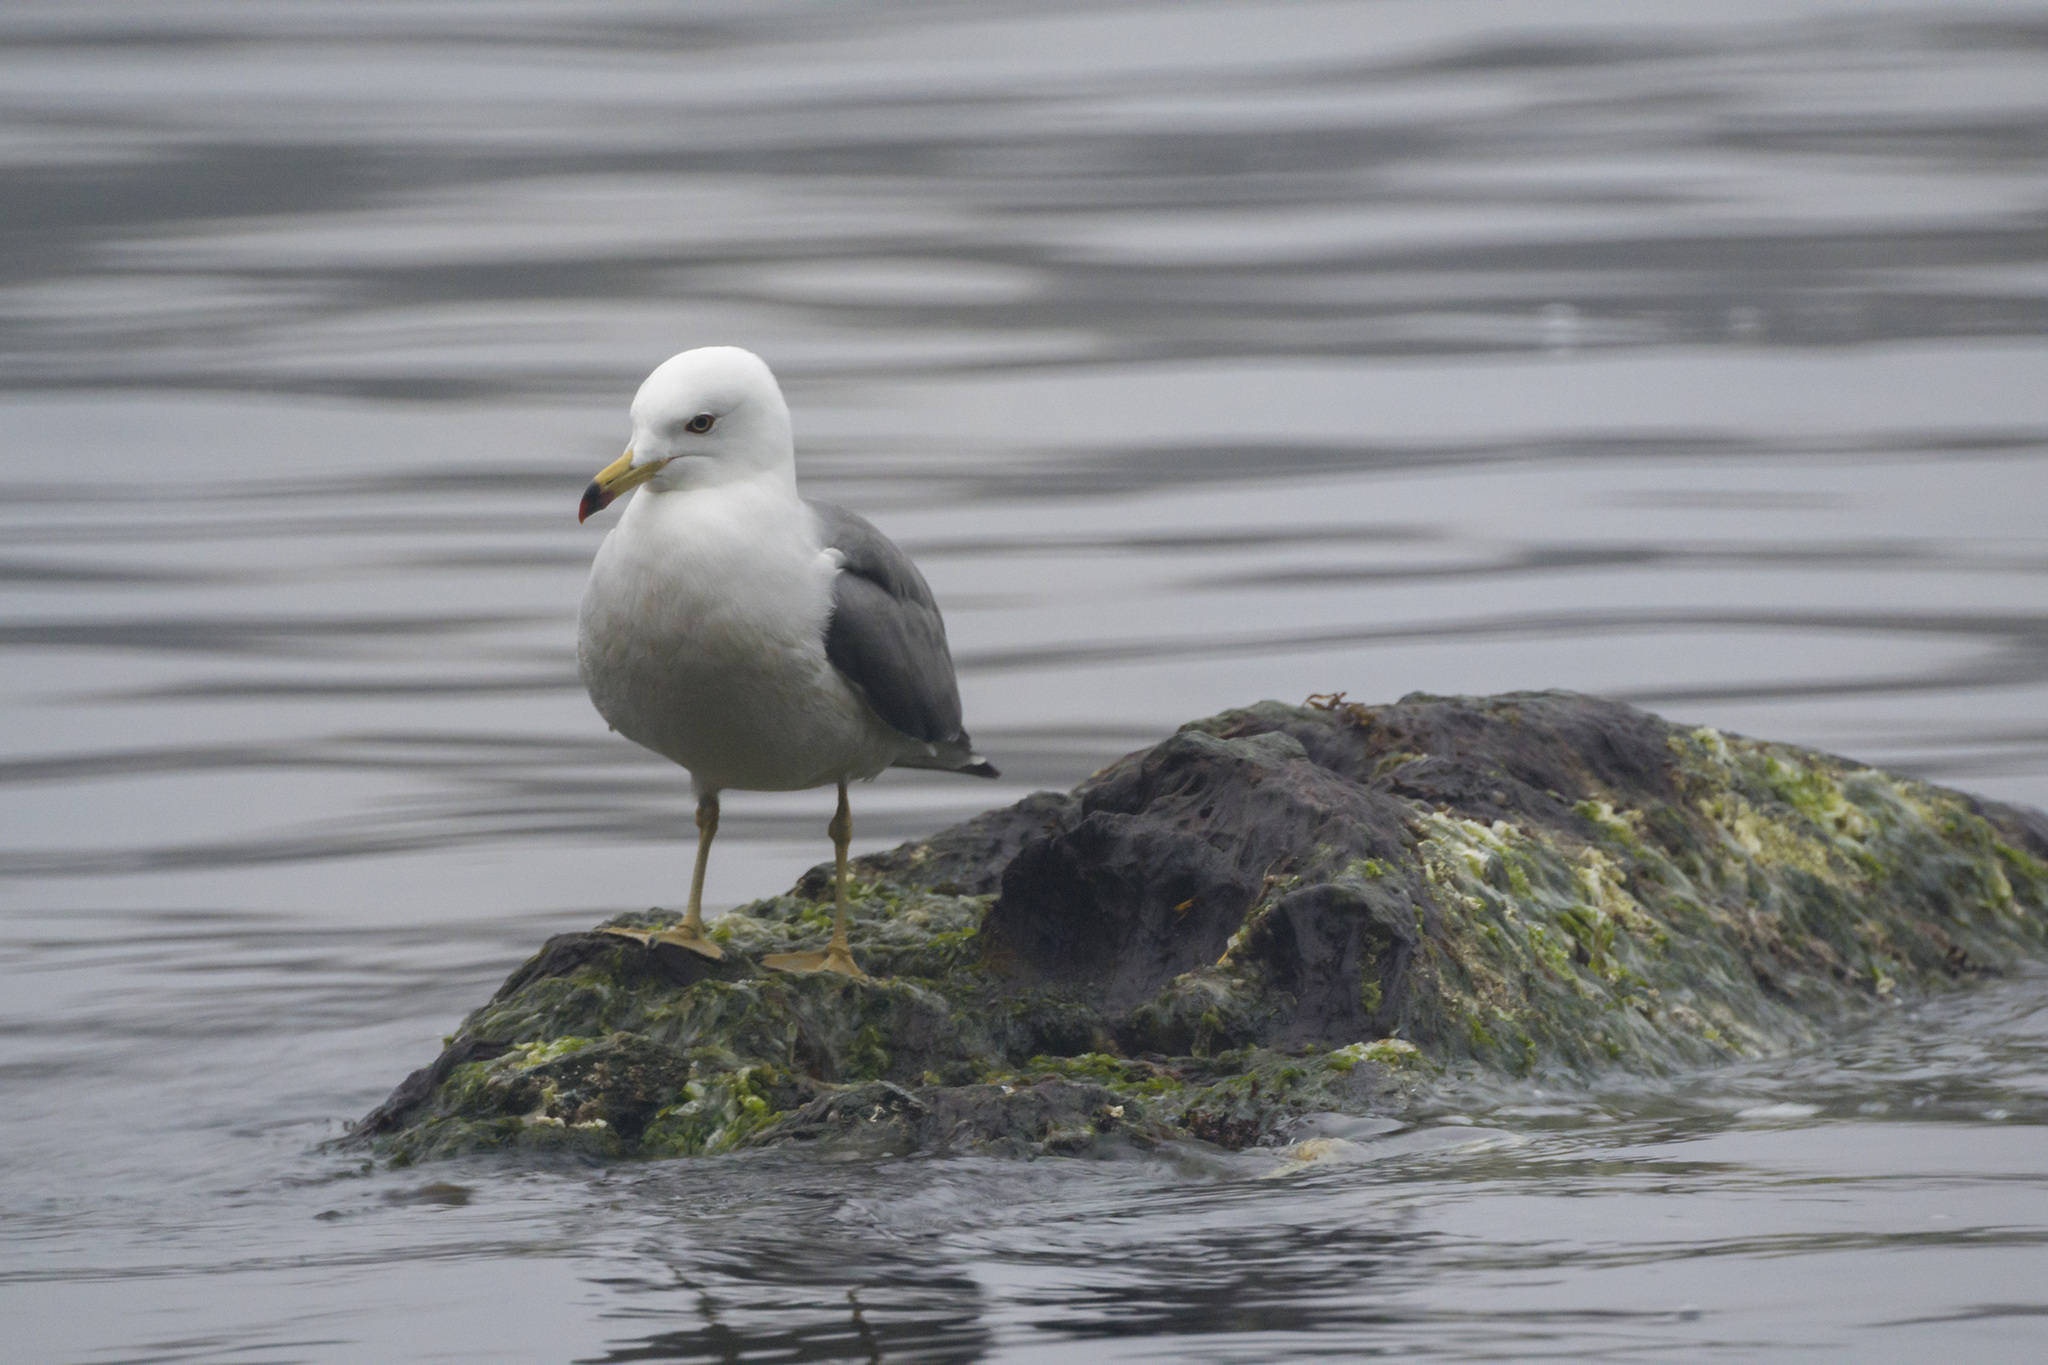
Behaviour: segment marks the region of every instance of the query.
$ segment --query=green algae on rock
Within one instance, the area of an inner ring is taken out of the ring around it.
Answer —
[[[856,942],[871,982],[762,971],[762,956],[820,945],[831,923],[827,882],[814,872],[791,893],[742,907],[714,925],[722,962],[630,935],[674,918],[652,911],[553,939],[351,1135],[400,1161],[503,1147],[604,1156],[692,1156],[758,1146],[820,1144],[869,1151],[968,1149],[1016,1154],[1105,1152],[1191,1138],[1239,1149],[1306,1113],[1399,1111],[1444,1073],[1569,1074],[1611,1066],[1658,1072],[1805,1047],[1839,1020],[2007,967],[2048,939],[2048,819],[1819,753],[1672,725],[1621,704],[1562,692],[1473,699],[1412,696],[1392,705],[1262,703],[1206,719],[1095,774],[1069,795],[1045,793],[856,864]]]

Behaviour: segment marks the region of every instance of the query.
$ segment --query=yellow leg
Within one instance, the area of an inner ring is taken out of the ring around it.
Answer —
[[[838,807],[827,829],[835,848],[836,872],[836,896],[834,934],[825,952],[808,952],[771,955],[763,959],[763,965],[773,969],[799,973],[833,971],[860,981],[868,979],[853,960],[848,941],[848,853],[852,830],[847,785],[843,779],[838,783]]]
[[[684,928],[699,937],[703,935],[701,902],[708,864],[709,851],[718,827],[720,806],[717,795],[713,793],[700,798],[696,814],[698,836],[693,873]]]
[[[828,950],[828,969],[855,976],[861,975],[851,956],[848,938],[849,905],[848,900],[848,855],[852,830],[847,785],[843,779],[838,785],[838,801],[835,816],[828,826],[828,832],[834,843],[836,868],[835,891],[835,918],[834,935]]]
[[[696,814],[698,836],[693,873],[685,922],[680,926],[650,935],[650,942],[667,942],[714,960],[724,957],[723,950],[706,936],[703,924],[701,904],[710,848],[718,828],[719,818],[719,799],[715,792],[699,797]]]

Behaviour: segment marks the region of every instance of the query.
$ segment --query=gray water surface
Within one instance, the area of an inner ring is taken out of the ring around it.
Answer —
[[[10,1362],[703,1361],[2039,1359],[2048,1303],[2048,976],[2032,971],[1958,999],[1903,1003],[1818,1054],[1691,1076],[1474,1087],[1316,1167],[1193,1150],[1145,1162],[816,1162],[771,1155],[597,1169],[490,1160],[395,1172],[323,1151],[547,935],[683,895],[691,818],[683,775],[604,731],[574,678],[572,613],[606,517],[575,525],[581,487],[624,443],[624,403],[648,368],[686,345],[739,343],[770,359],[794,404],[806,488],[863,509],[919,558],[945,606],[970,721],[1002,784],[893,773],[855,795],[857,846],[876,849],[1089,771],[1192,717],[1260,698],[1570,687],[1625,697],[1677,719],[1825,747],[2012,801],[2048,800],[2048,5],[2039,2],[1127,4],[226,3],[16,1],[0,13],[0,1357]],[[709,896],[722,907],[781,889],[825,853],[830,793],[729,796]]]

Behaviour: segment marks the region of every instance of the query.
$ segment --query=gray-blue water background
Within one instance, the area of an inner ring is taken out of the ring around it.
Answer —
[[[727,341],[765,354],[791,395],[808,489],[862,508],[919,557],[946,607],[972,729],[1008,776],[1001,786],[895,773],[856,795],[858,846],[874,849],[1087,771],[1192,717],[1256,698],[1565,686],[1628,697],[1678,719],[1827,747],[2007,799],[2048,804],[2048,4],[1973,0],[1254,3],[645,3],[634,0],[14,0],[0,11],[0,1350],[7,1362],[1466,1360],[2038,1360],[2048,1323],[2048,977],[1894,1009],[1819,1054],[1686,1077],[1474,1092],[1344,1164],[1268,1180],[1256,1154],[1116,1164],[938,1159],[841,1166],[769,1156],[595,1169],[484,1161],[393,1173],[321,1152],[548,934],[682,896],[690,819],[682,775],[605,732],[573,677],[572,612],[602,526],[573,520],[583,483],[620,450],[633,386],[673,350]],[[825,854],[829,793],[731,797],[710,890],[720,907],[778,890]]]

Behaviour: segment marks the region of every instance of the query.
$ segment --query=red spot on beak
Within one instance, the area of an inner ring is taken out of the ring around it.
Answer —
[[[610,505],[614,497],[601,488],[598,482],[594,481],[586,488],[579,506],[578,517],[579,524],[583,523],[588,517]]]

